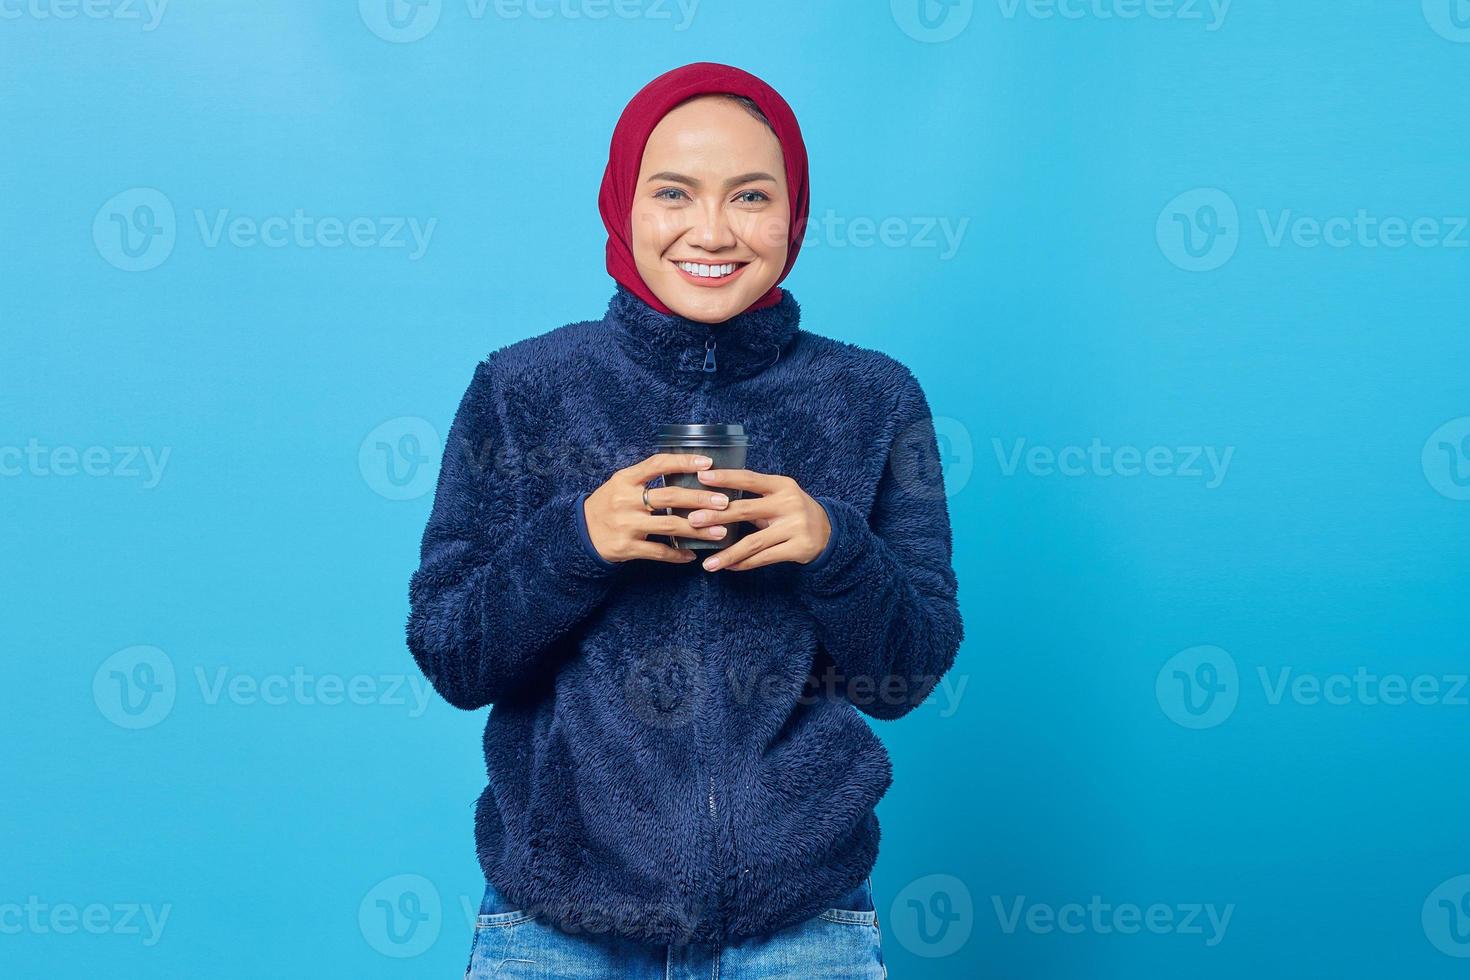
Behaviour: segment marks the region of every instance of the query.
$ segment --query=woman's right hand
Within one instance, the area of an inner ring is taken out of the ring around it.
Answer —
[[[607,561],[618,562],[639,558],[678,563],[691,562],[697,555],[691,550],[675,548],[645,539],[650,534],[717,540],[727,533],[724,526],[695,527],[684,517],[662,514],[662,508],[697,509],[701,508],[722,509],[729,504],[727,497],[717,491],[673,486],[648,488],[648,501],[660,513],[650,513],[643,504],[643,489],[662,473],[693,472],[711,467],[713,461],[708,457],[692,454],[658,453],[617,471],[585,499],[584,513],[590,538],[597,552]]]

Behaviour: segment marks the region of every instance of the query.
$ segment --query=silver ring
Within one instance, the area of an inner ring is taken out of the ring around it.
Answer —
[[[649,503],[648,496],[649,486],[645,485],[642,494],[642,500],[645,507],[649,513],[656,513],[655,508]]]

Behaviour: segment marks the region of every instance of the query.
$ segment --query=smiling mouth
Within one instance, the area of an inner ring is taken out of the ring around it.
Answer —
[[[702,263],[671,260],[677,268],[689,275],[698,278],[716,281],[730,277],[750,263],[746,262]]]

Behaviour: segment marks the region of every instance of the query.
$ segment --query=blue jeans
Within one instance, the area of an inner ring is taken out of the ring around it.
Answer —
[[[867,879],[834,908],[776,932],[716,948],[704,945],[654,946],[606,933],[567,933],[513,908],[488,882],[475,929],[466,980],[493,978],[534,978],[538,980],[743,980],[810,980],[815,977],[857,980],[886,980],[876,911],[872,898],[871,879]]]

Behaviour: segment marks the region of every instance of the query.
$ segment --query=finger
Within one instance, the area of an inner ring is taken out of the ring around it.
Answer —
[[[710,540],[718,540],[728,535],[727,529],[715,526],[705,527],[695,527],[686,518],[675,515],[648,515],[638,519],[634,525],[638,532],[645,535],[652,534],[673,535],[689,538],[700,538]]]
[[[762,550],[780,543],[786,540],[774,527],[745,536],[712,556],[718,560],[718,568],[722,568],[742,561]]]
[[[727,524],[744,521],[753,522],[757,519],[774,518],[780,516],[780,503],[776,498],[766,497],[754,497],[731,501],[726,508],[705,508],[692,511],[687,518],[695,525]]]
[[[666,473],[683,472],[693,472],[709,467],[712,463],[697,463],[696,458],[699,454],[656,453],[620,471],[624,477],[644,486],[656,477]]]
[[[728,505],[730,495],[704,488],[691,488],[676,486],[668,486],[649,489],[648,501],[656,507],[701,508],[722,509],[722,505],[716,501],[723,501]]]
[[[631,544],[632,557],[636,559],[644,559],[676,563],[687,563],[694,560],[696,554],[692,551],[685,549],[676,549],[670,546],[647,540],[638,540]]]
[[[748,490],[763,494],[775,492],[779,488],[782,477],[776,475],[760,473],[746,469],[716,469],[711,468],[698,470],[698,478],[704,485]]]
[[[799,550],[796,545],[788,540],[778,545],[766,548],[747,559],[728,566],[723,566],[721,570],[738,571],[744,571],[780,562],[796,560]]]

